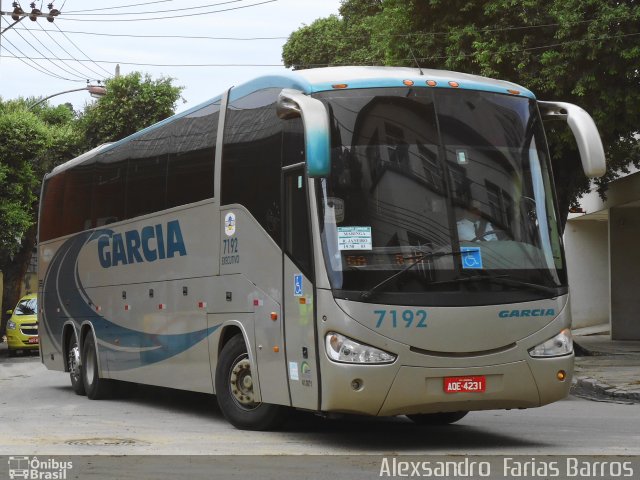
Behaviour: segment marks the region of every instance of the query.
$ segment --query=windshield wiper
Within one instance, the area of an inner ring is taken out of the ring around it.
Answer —
[[[450,280],[446,280],[429,283],[433,285],[451,283],[462,283],[478,281],[486,281],[513,286],[520,286],[547,293],[557,296],[557,288],[551,287],[545,285],[527,282],[513,278],[508,275],[474,275],[472,276],[455,278]]]
[[[376,285],[367,291],[360,294],[360,298],[364,300],[370,299],[375,292],[377,290],[395,278],[402,275],[411,269],[419,263],[423,262],[423,261],[446,256],[459,255],[463,252],[457,251],[433,252],[427,252],[420,250],[416,250],[421,253],[412,257],[403,257],[406,258],[415,258],[413,262],[406,266],[402,269],[386,278]]]

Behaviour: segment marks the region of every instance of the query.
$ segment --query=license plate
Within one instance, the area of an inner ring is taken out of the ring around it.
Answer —
[[[465,377],[445,377],[443,387],[445,393],[480,392],[484,392],[486,389],[486,376],[467,376]]]
[[[39,337],[31,337],[33,338],[29,338],[28,341],[29,344],[38,344],[39,342]]]

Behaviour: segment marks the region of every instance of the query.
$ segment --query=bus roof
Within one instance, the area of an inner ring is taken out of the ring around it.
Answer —
[[[416,86],[427,86],[427,81],[434,81],[437,88],[455,88],[514,94],[536,99],[531,91],[515,83],[462,73],[442,70],[422,69],[403,67],[363,67],[332,67],[312,69],[289,72],[279,75],[261,77],[233,88],[231,98],[238,98],[250,92],[264,88],[288,85],[282,88],[292,88],[300,90],[307,94],[335,90],[334,85],[340,85],[347,89],[386,87],[399,87],[406,86],[405,81],[411,81]],[[453,87],[450,82],[455,82],[459,87]]]
[[[347,66],[310,69],[263,76],[232,88],[230,94],[230,101],[240,98],[252,92],[267,88],[291,88],[310,94],[326,91],[336,90],[335,85],[340,85],[340,89],[353,89],[408,86],[407,84],[426,87],[428,81],[437,88],[454,88],[517,95],[535,99],[534,94],[526,88],[511,82],[451,71],[402,67],[384,67]],[[116,142],[102,145],[53,169],[47,177],[89,160],[100,152],[111,150],[151,130],[214,104],[220,102],[222,94],[212,99],[166,119]]]

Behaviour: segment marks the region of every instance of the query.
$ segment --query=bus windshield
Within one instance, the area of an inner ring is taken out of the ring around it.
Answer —
[[[376,303],[445,306],[511,303],[554,297],[566,293],[566,274],[545,137],[535,100],[518,96],[480,91],[420,88],[382,88],[321,92],[314,96],[324,102],[329,112],[332,148],[331,176],[315,180],[323,250],[332,290],[337,298]]]

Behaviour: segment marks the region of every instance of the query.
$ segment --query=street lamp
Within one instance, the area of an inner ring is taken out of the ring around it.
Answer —
[[[99,98],[105,95],[107,91],[105,87],[98,85],[87,85],[87,86],[80,88],[68,90],[56,93],[48,96],[42,99],[28,107],[29,110],[44,102],[53,97],[60,95],[84,90],[88,91],[91,97],[95,98]]]

